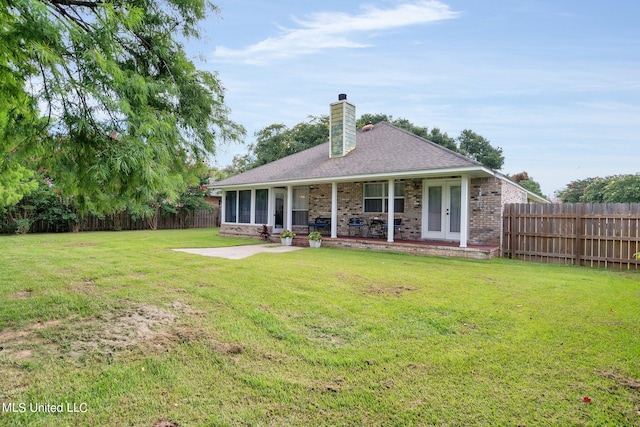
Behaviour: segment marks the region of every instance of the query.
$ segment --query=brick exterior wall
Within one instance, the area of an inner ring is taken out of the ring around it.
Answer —
[[[262,229],[262,225],[242,224],[237,224],[228,223],[220,225],[219,235],[223,237],[241,237],[260,238],[259,234]],[[272,233],[272,227],[268,226],[269,233]]]
[[[469,188],[470,193],[469,208],[469,244],[480,245],[501,246],[503,209],[505,203],[527,203],[526,192],[511,183],[495,177],[471,178]],[[387,220],[387,213],[364,213],[364,182],[353,182],[349,183],[338,183],[338,217],[337,230],[338,236],[346,236],[350,233],[348,222],[351,217],[359,217],[367,221],[375,217]],[[421,240],[423,203],[422,196],[422,179],[395,180],[404,183],[404,212],[395,214],[395,218],[402,218],[402,238],[406,240]],[[308,217],[310,221],[319,216],[331,218],[331,184],[309,185],[309,210]],[[262,225],[234,224],[222,224],[220,232],[220,236],[236,236],[257,237]],[[307,226],[294,226],[293,231],[300,237],[306,237]],[[401,242],[400,233],[396,232],[396,241]],[[321,231],[325,234],[329,233],[330,229]],[[367,229],[362,229],[363,236]],[[354,229],[351,234],[358,234]]]
[[[501,246],[503,213],[505,203],[526,203],[527,196],[525,191],[506,181],[494,177],[472,179],[470,184],[469,227],[469,244]]]

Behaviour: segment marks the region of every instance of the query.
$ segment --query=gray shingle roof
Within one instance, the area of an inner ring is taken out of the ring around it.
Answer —
[[[262,183],[333,178],[341,178],[360,175],[383,174],[391,174],[395,172],[422,171],[433,171],[444,169],[475,167],[482,168],[480,163],[387,123],[383,122],[375,125],[372,130],[356,132],[356,148],[343,157],[337,158],[329,158],[329,142],[322,144],[218,182],[216,186],[247,185]]]

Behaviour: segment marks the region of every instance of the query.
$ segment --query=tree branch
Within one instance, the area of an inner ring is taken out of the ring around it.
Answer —
[[[54,5],[67,6],[76,6],[93,8],[105,3],[105,1],[101,0],[90,1],[82,0],[46,0],[46,2]]]

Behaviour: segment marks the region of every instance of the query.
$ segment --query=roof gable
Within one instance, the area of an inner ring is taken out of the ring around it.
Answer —
[[[360,175],[391,174],[403,172],[474,167],[484,168],[480,163],[432,142],[384,122],[376,124],[371,130],[356,132],[356,148],[343,157],[329,158],[329,142],[324,143],[218,182],[216,186],[245,185],[273,182],[284,182],[331,178],[341,178]]]

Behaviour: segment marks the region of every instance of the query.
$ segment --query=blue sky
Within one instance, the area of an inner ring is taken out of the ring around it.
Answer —
[[[309,115],[326,115],[339,93],[348,93],[348,99],[356,105],[358,117],[364,113],[381,113],[409,120],[418,126],[436,127],[456,138],[464,128],[473,130],[503,149],[506,161],[501,172],[509,174],[526,170],[549,196],[574,179],[640,171],[640,24],[640,2],[635,0],[599,1],[583,0],[483,0],[401,1],[389,0],[304,2],[300,1],[217,0],[220,16],[211,15],[202,26],[203,39],[187,43],[187,51],[202,69],[218,72],[226,91],[225,101],[232,110],[231,118],[247,128],[246,145],[254,141],[253,133],[268,125],[281,122],[290,127],[307,119]],[[222,145],[215,162],[218,167],[228,165],[235,154],[247,152],[246,146]]]

